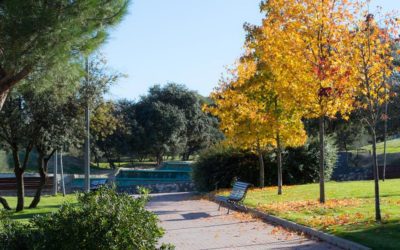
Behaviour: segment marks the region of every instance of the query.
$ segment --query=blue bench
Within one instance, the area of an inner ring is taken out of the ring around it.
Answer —
[[[98,180],[92,180],[90,183],[90,189],[91,191],[95,191],[97,190],[102,186],[103,186],[107,184],[107,179],[100,179]]]
[[[216,196],[217,201],[219,201],[219,206],[218,210],[219,212],[222,203],[224,203],[228,204],[228,210],[227,214],[229,214],[229,213],[231,206],[237,208],[237,205],[243,205],[243,202],[246,196],[248,190],[252,185],[252,184],[244,182],[237,181],[233,186],[232,190],[229,196]]]

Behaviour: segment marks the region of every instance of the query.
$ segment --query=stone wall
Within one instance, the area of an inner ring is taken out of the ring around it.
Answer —
[[[195,187],[193,182],[180,182],[176,183],[164,183],[154,184],[142,185],[140,186],[149,189],[151,193],[160,193],[181,192],[186,192],[195,191]],[[131,194],[136,194],[138,186],[134,186],[124,187],[117,187],[118,192],[123,192]]]

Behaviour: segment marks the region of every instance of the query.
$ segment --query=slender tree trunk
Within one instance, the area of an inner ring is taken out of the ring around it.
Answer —
[[[65,186],[64,170],[63,163],[63,151],[61,151],[60,156],[60,161],[61,177],[61,181],[62,193],[64,197],[66,195]]]
[[[2,197],[0,197],[0,202],[3,206],[3,208],[7,210],[11,210],[11,209],[6,199]]]
[[[280,138],[279,132],[277,135],[277,158],[278,176],[278,195],[281,195],[282,193],[283,178],[282,175],[282,152]]]
[[[96,152],[94,155],[94,158],[96,163],[96,167],[99,168],[100,168],[100,165],[99,162],[100,164],[99,160],[100,162],[99,157]],[[94,151],[95,150],[91,151],[94,152]]]
[[[53,159],[54,163],[54,167],[53,174],[54,174],[53,179],[53,194],[56,195],[57,195],[58,191],[58,163],[57,150],[55,153],[54,161]]]
[[[185,161],[189,161],[191,154],[190,150],[189,152],[187,152]]]
[[[183,161],[188,161],[190,156],[190,152],[188,151],[187,151],[183,153],[182,158]]]
[[[320,203],[325,203],[325,181],[324,175],[325,152],[324,154],[325,149],[324,145],[325,129],[324,118],[322,115],[319,119],[319,145],[320,149],[319,168],[319,173],[320,193]]]
[[[25,192],[24,187],[24,171],[20,168],[15,170],[16,179],[17,187],[17,204],[16,211],[18,212],[23,210],[24,208],[24,196]]]
[[[265,185],[265,169],[263,156],[262,151],[258,145],[258,153],[260,168],[260,184],[259,184],[262,189]]]
[[[13,158],[14,162],[14,171],[16,178],[17,200],[17,204],[16,211],[22,211],[24,208],[24,179],[23,174],[24,176],[24,170],[21,166],[18,153],[19,153],[19,151],[17,147],[16,147],[12,149]]]
[[[380,222],[381,221],[380,202],[379,180],[379,173],[377,157],[376,150],[376,133],[375,128],[371,127],[372,143],[373,164],[374,187],[375,197],[375,217],[376,221]]]
[[[85,173],[84,182],[84,191],[86,192],[90,192],[90,152],[90,109],[89,100],[86,104],[85,109],[85,128],[84,149],[84,175]],[[87,74],[86,75],[86,84],[89,84],[89,72],[88,67],[89,63],[88,61],[88,57],[86,57],[85,64]]]
[[[159,153],[158,152],[156,156],[157,166],[160,167],[163,160],[163,156]]]
[[[384,122],[384,153],[383,158],[384,156],[383,163],[383,167],[382,180],[385,181],[386,177],[386,159],[387,154],[386,150],[387,146],[387,130],[388,108],[388,103],[386,100],[385,105],[385,117],[386,115]]]
[[[29,207],[30,208],[36,208],[40,201],[41,197],[41,193],[46,183],[47,171],[47,164],[48,162],[43,154],[39,154],[38,161],[38,171],[40,176],[40,180],[39,185],[37,189],[34,197]]]

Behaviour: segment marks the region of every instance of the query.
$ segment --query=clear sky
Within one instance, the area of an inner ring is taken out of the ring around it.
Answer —
[[[110,38],[107,44],[103,46],[102,51],[105,55],[111,68],[129,76],[111,88],[109,96],[113,99],[125,98],[130,99],[135,99],[146,93],[149,87],[155,84],[164,84],[168,82],[184,83],[189,89],[197,90],[200,94],[207,96],[217,84],[226,67],[232,64],[241,55],[244,38],[243,23],[260,24],[262,16],[259,12],[259,0],[134,0],[129,8],[129,13],[121,23],[110,32]],[[372,0],[371,8],[378,5],[383,7],[385,11],[400,10],[400,0]]]

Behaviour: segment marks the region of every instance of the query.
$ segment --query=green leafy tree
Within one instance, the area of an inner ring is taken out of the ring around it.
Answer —
[[[138,127],[140,130],[139,139],[141,143],[141,147],[146,149],[151,155],[155,156],[158,166],[162,161],[164,156],[169,153],[182,149],[186,145],[185,134],[186,130],[185,117],[184,113],[180,109],[173,105],[160,102],[151,101],[144,97],[140,102],[135,105],[135,115]]]
[[[98,166],[99,165],[100,157],[104,155],[112,168],[113,166],[113,155],[114,147],[113,141],[109,139],[115,132],[118,126],[124,126],[120,122],[118,118],[114,114],[115,106],[113,102],[107,101],[109,102],[104,102],[97,106],[92,114],[90,128],[92,139],[92,151],[94,155],[95,160]]]
[[[42,189],[46,183],[48,175],[48,163],[56,150],[67,148],[72,145],[76,145],[79,143],[82,136],[83,123],[81,118],[83,113],[75,99],[71,98],[64,102],[63,102],[50,92],[48,93],[37,93],[31,92],[26,95],[25,100],[30,107],[32,119],[32,126],[36,128],[37,133],[35,143],[35,147],[38,154],[37,164],[40,177],[40,182],[29,208],[36,208],[40,201]]]
[[[21,211],[24,207],[24,174],[27,167],[29,156],[34,147],[37,134],[36,128],[32,127],[30,122],[31,118],[29,107],[24,100],[23,94],[16,92],[10,94],[5,103],[3,108],[0,112],[0,137],[3,149],[11,152],[13,158],[14,170],[17,186],[17,202],[16,211]],[[3,197],[1,200],[3,205],[7,209],[11,209]]]
[[[55,62],[67,60],[78,52],[88,53],[105,41],[108,27],[118,24],[126,12],[130,0],[87,0],[77,1],[55,0],[51,1],[43,0],[32,1],[20,0],[1,0],[0,6],[0,110],[3,105],[8,94],[15,85],[37,69],[47,68]]]
[[[0,124],[3,128],[2,132],[0,137],[7,149],[11,150],[13,155],[14,169],[17,180],[17,192],[18,198],[17,211],[22,210],[24,206],[24,189],[23,176],[28,163],[30,153],[34,147],[38,154],[38,169],[41,179],[36,194],[30,206],[33,209],[39,203],[42,189],[46,182],[48,161],[56,150],[67,144],[77,140],[81,126],[79,117],[82,112],[73,94],[78,90],[77,85],[72,83],[79,81],[80,75],[79,69],[76,64],[65,63],[52,68],[51,71],[38,71],[33,74],[14,90],[6,102],[3,110],[0,114],[4,118]],[[24,159],[21,165],[19,158],[22,150]],[[49,88],[40,88],[40,86],[48,85],[48,81],[52,83]],[[68,69],[70,74],[66,76],[63,72]]]
[[[202,108],[204,101],[202,97],[194,91],[192,91],[183,85],[174,83],[169,83],[164,86],[156,85],[149,90],[148,101],[153,102],[159,102],[175,106],[184,113],[185,121],[185,132],[183,136],[186,138],[186,142],[182,151],[182,160],[188,160],[190,156],[211,145],[222,139],[222,134],[218,129],[218,122],[216,118],[202,111]]]

